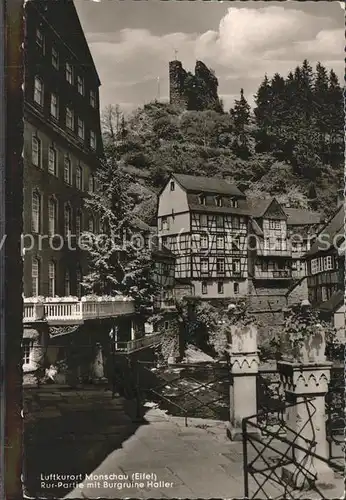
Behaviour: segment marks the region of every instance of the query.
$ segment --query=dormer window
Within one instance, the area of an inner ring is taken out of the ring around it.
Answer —
[[[172,181],[170,183],[170,191],[175,191],[175,183],[176,182]]]
[[[206,205],[206,199],[204,195],[200,195],[199,198],[199,204],[204,205]]]
[[[218,196],[215,199],[215,203],[217,207],[221,207],[223,206],[223,202],[222,197]]]
[[[230,202],[230,206],[234,208],[238,208],[238,200],[234,199],[231,199]]]

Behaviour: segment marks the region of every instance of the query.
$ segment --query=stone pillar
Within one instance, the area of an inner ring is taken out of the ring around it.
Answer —
[[[328,391],[328,385],[330,378],[330,369],[333,363],[327,362],[310,362],[302,363],[291,361],[278,362],[278,368],[285,391],[287,404],[293,404],[286,411],[287,439],[302,447],[305,450],[292,449],[292,457],[294,453],[294,463],[284,466],[282,470],[282,478],[291,485],[301,488],[309,488],[312,482],[319,484],[333,484],[334,478],[334,473],[327,463],[309,455],[308,450],[327,460],[329,459],[326,432],[325,396]],[[300,471],[297,464],[301,464],[305,467]]]
[[[94,383],[98,383],[107,382],[107,379],[105,378],[104,371],[104,362],[102,348],[101,344],[97,343],[99,344],[96,344],[96,354],[94,363],[93,368],[93,381]]]
[[[232,344],[230,347],[230,357],[232,382],[230,388],[230,420],[227,430],[228,437],[233,440],[242,440],[242,419],[257,414],[257,377],[259,364],[259,360],[257,348],[257,329],[252,325],[240,327],[233,325],[231,334],[232,340]],[[256,429],[252,429],[256,435],[260,432]],[[256,417],[252,420],[256,423]],[[251,427],[248,432],[251,433]]]

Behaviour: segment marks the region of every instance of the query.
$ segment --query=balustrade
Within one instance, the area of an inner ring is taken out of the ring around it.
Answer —
[[[80,300],[77,298],[55,298],[42,299],[42,301],[38,301],[34,298],[24,298],[24,312],[23,319],[24,323],[28,323],[37,321],[60,322],[64,323],[69,322],[81,322],[92,319],[99,319],[128,314],[134,313],[134,309],[133,300],[121,296],[112,298],[102,299],[102,297],[96,298],[89,298],[85,297]]]

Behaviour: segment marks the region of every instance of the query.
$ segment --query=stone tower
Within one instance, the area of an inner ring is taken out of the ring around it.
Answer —
[[[169,61],[169,96],[170,104],[177,106],[186,110],[187,106],[187,98],[185,94],[185,89],[184,85],[187,74],[183,67],[181,62],[177,60]]]

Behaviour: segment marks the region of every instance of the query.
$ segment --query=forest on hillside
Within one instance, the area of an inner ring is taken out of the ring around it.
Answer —
[[[152,102],[137,109],[129,116],[125,116],[116,104],[105,108],[102,118],[103,137],[106,158],[114,163],[128,180],[129,192],[136,206],[135,210],[143,220],[154,225],[158,193],[165,183],[171,172],[220,177],[236,183],[247,195],[259,197],[276,196],[280,202],[289,203],[293,207],[309,208],[323,212],[326,217],[335,211],[337,190],[343,186],[344,161],[344,137],[343,92],[335,72],[327,69],[319,62],[314,69],[306,60],[285,76],[275,74],[271,80],[265,75],[255,95],[255,107],[251,109],[242,91],[231,109],[218,112],[207,109],[199,111],[185,111],[166,103]]]

